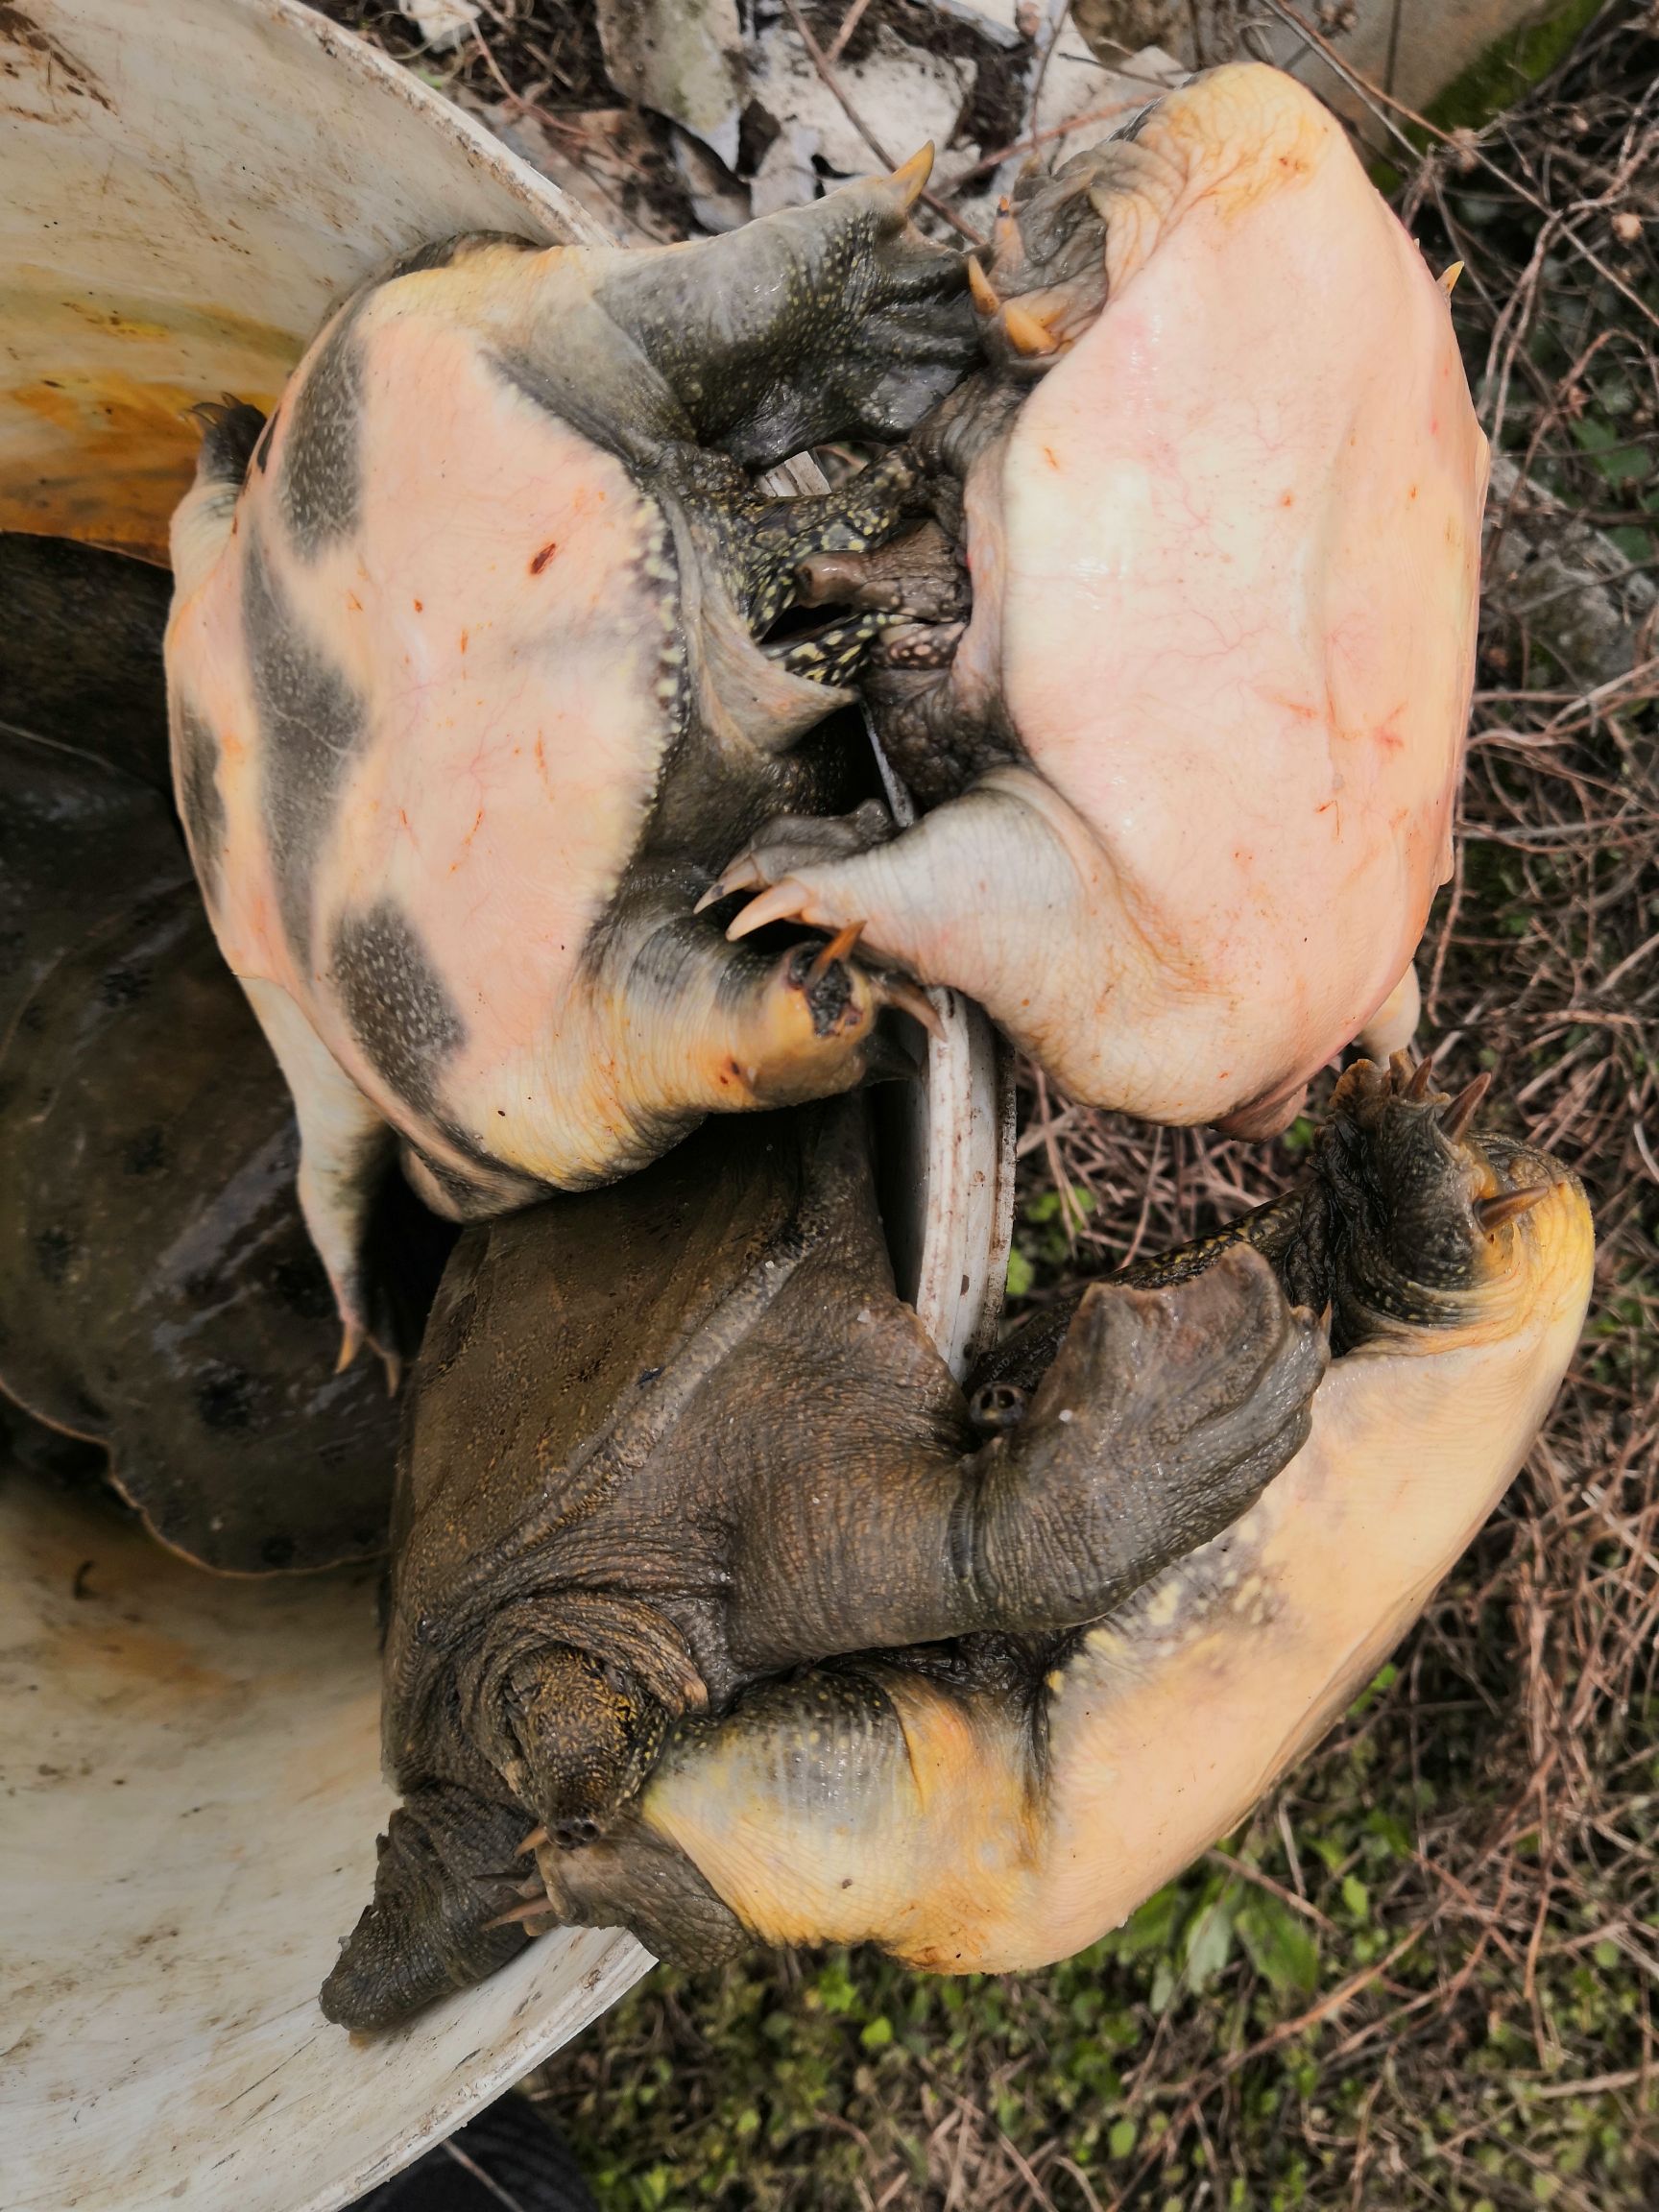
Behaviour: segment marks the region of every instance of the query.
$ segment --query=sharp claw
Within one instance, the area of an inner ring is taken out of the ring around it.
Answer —
[[[901,188],[905,209],[913,207],[926,186],[934,161],[934,149],[930,141],[926,143],[892,174],[891,182]]]
[[[1456,1096],[1443,1114],[1441,1123],[1443,1133],[1454,1142],[1460,1139],[1476,1114],[1491,1086],[1492,1077],[1489,1071],[1482,1071]]]
[[[1016,304],[1009,304],[1002,312],[1002,325],[1008,340],[1016,351],[1023,355],[1039,355],[1056,350],[1056,342],[1047,328],[1035,315]]]
[[[397,1353],[376,1344],[375,1349],[382,1361],[386,1379],[388,1397],[397,1397],[400,1385],[402,1367],[401,1357]]]
[[[828,940],[815,956],[806,971],[807,981],[816,981],[837,961],[846,957],[852,952],[863,931],[864,923],[859,921],[848,925]]]
[[[716,880],[695,902],[692,911],[694,916],[701,914],[729,895],[727,886],[723,880]]]
[[[1406,1088],[1406,1096],[1412,1101],[1420,1101],[1427,1096],[1431,1083],[1433,1069],[1433,1053],[1429,1053],[1416,1063]]]
[[[335,1368],[336,1375],[343,1373],[351,1365],[362,1346],[364,1339],[362,1325],[353,1319],[349,1318],[344,1322],[341,1347]]]
[[[878,980],[878,991],[883,1004],[897,1007],[918,1022],[936,1041],[943,1042],[946,1032],[944,1022],[925,993],[917,986],[901,977],[882,976]]]
[[[1474,1210],[1480,1227],[1488,1235],[1529,1211],[1549,1194],[1546,1186],[1532,1186],[1476,1201]]]
[[[734,918],[726,932],[728,941],[735,942],[774,921],[798,919],[807,895],[803,886],[791,878],[786,878],[761,893]]]
[[[550,1840],[547,1828],[543,1825],[532,1830],[517,1847],[514,1857],[520,1858],[544,1845]]]
[[[1460,259],[1449,265],[1437,280],[1439,287],[1449,299],[1455,289],[1457,281],[1463,272],[1465,264]]]
[[[974,305],[977,312],[988,317],[996,313],[1000,304],[999,297],[975,258],[970,257],[967,264],[970,290]]]
[[[511,1924],[527,1922],[534,1919],[556,1915],[558,1910],[544,1890],[540,1897],[507,1911],[485,1923],[482,1932],[489,1932]]]

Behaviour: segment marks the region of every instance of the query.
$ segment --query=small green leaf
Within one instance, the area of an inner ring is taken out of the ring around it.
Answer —
[[[1278,1993],[1307,1995],[1318,1984],[1320,1961],[1316,1941],[1306,1921],[1279,1900],[1265,1893],[1249,1898],[1239,1909],[1236,1921],[1237,1933],[1253,1965]]]
[[[1368,1890],[1365,1884],[1355,1875],[1350,1874],[1342,1880],[1341,1894],[1343,1903],[1348,1911],[1358,1920],[1363,1920],[1368,1916],[1369,1903]]]
[[[1231,1892],[1225,1892],[1198,1911],[1188,1931],[1185,1945],[1185,1964],[1188,1986],[1193,1994],[1200,1994],[1218,1979],[1228,1963],[1233,1950],[1235,1913],[1238,1909]]]
[[[1126,2116],[1114,2123],[1109,2131],[1107,2141],[1109,2152],[1115,2158],[1126,2158],[1133,2152],[1138,2137],[1137,2124]]]
[[[1620,1946],[1611,1939],[1602,1938],[1594,1945],[1592,1955],[1596,1964],[1604,1969],[1610,1969],[1618,1965],[1621,1956]]]
[[[1006,1286],[1008,1295],[1017,1298],[1026,1296],[1031,1289],[1035,1279],[1035,1272],[1031,1262],[1017,1247],[1012,1247],[1008,1255]]]
[[[890,2020],[884,2015],[879,2015],[868,2022],[861,2032],[860,2042],[866,2050],[877,2050],[884,2047],[892,2042],[894,2032]]]

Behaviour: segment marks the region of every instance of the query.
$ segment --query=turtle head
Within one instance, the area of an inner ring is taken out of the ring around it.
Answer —
[[[1384,1068],[1360,1060],[1342,1074],[1316,1144],[1308,1197],[1286,1271],[1302,1289],[1331,1304],[1333,1346],[1339,1354],[1369,1340],[1429,1328],[1444,1347],[1448,1331],[1480,1338],[1524,1328],[1537,1306],[1553,1301],[1563,1282],[1581,1283],[1592,1224],[1578,1179],[1547,1153],[1502,1135],[1476,1136],[1471,1128],[1490,1080],[1481,1075],[1455,1099],[1434,1088],[1428,1061],[1415,1066],[1401,1052]]]

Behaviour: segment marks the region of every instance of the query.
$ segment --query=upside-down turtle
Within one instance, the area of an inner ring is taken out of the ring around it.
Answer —
[[[734,948],[687,909],[732,844],[780,808],[843,806],[854,796],[843,748],[805,734],[851,693],[839,680],[870,638],[872,616],[765,643],[811,548],[868,546],[894,525],[907,463],[865,471],[843,495],[763,498],[751,473],[830,435],[907,430],[977,353],[960,258],[923,240],[907,217],[928,169],[926,152],[904,168],[711,241],[661,249],[537,249],[512,237],[468,236],[410,253],[342,306],[300,365],[268,425],[246,407],[219,410],[172,533],[177,593],[167,645],[177,782],[195,862],[219,938],[289,1078],[301,1126],[301,1202],[336,1290],[349,1340],[390,1341],[363,1236],[366,1193],[394,1140],[420,1194],[452,1219],[476,1218],[637,1169],[715,1110],[785,1104],[851,1088],[871,1069],[878,1011],[895,1001],[928,1019],[926,999],[849,959],[852,941]]]
[[[889,752],[932,812],[895,838],[876,803],[841,822],[780,821],[737,854],[709,896],[759,891],[731,924],[733,937],[786,917],[829,929],[863,924],[866,945],[924,979],[963,988],[1075,1096],[1175,1123],[1229,1118],[1237,1134],[1264,1135],[1290,1122],[1308,1076],[1359,1032],[1384,1052],[1408,1041],[1417,1011],[1411,961],[1435,887],[1444,879],[1472,681],[1485,457],[1444,295],[1328,111],[1292,78],[1241,64],[1202,75],[1158,100],[1131,131],[1022,188],[974,289],[992,366],[947,399],[913,441],[943,519],[865,557],[832,554],[806,564],[803,594],[926,616],[888,628],[866,682]],[[971,618],[959,619],[948,536],[972,579]]]

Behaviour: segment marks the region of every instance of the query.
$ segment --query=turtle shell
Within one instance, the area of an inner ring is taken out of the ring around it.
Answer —
[[[169,586],[165,572],[138,562],[53,540],[0,533],[0,588],[9,619],[0,629],[0,1038],[8,1031],[24,1002],[60,956],[132,901],[188,879],[189,864],[171,805],[160,651]]]
[[[0,600],[8,613],[0,637],[0,720],[57,744],[90,752],[163,794],[171,794],[162,640],[172,589],[170,571],[139,560],[64,540],[16,533],[0,533]]]
[[[236,983],[223,967],[193,884],[141,903],[59,962],[24,1007],[0,1062],[0,1385],[50,1426],[105,1446],[114,1485],[165,1544],[218,1571],[249,1575],[372,1556],[384,1546],[397,1419],[378,1374],[363,1364],[336,1376],[337,1327],[328,1285],[303,1228],[294,1191],[299,1146],[287,1093]]]

